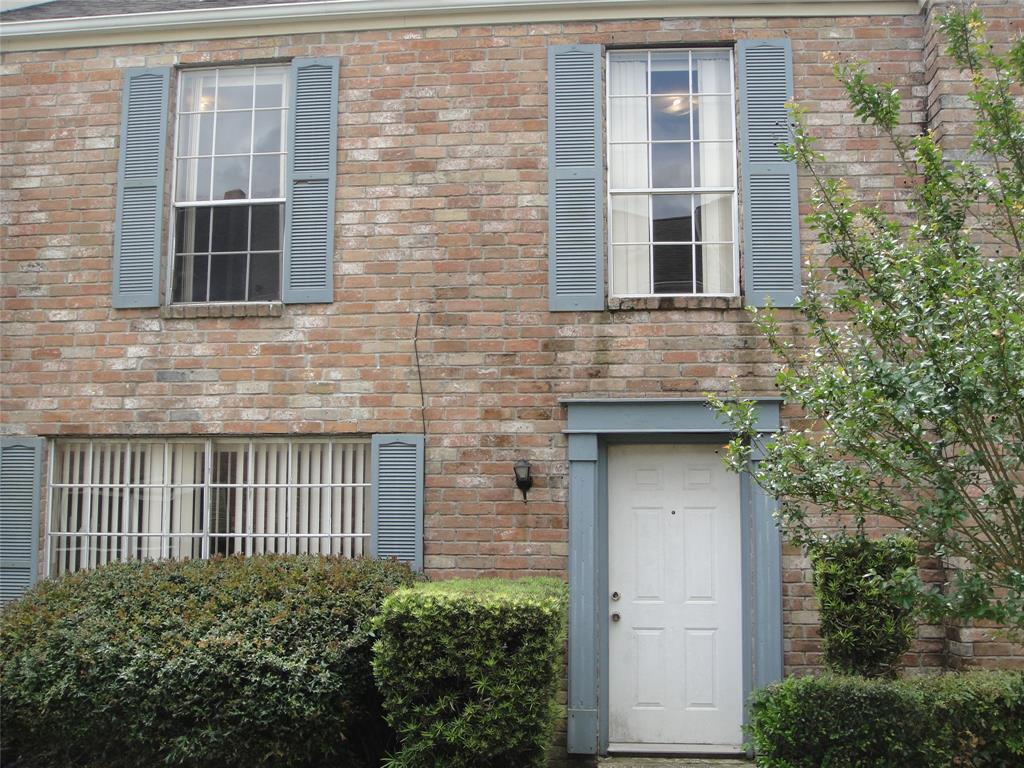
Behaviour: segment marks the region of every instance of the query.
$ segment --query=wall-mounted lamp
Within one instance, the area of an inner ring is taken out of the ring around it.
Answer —
[[[527,496],[527,492],[532,488],[533,482],[531,474],[531,466],[529,461],[525,459],[521,459],[515,462],[513,469],[514,469],[516,484],[523,495],[523,500],[526,504]]]

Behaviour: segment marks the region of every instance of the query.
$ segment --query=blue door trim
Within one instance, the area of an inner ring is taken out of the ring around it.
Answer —
[[[608,747],[608,628],[607,601],[600,598],[608,592],[607,489],[607,445],[621,443],[721,443],[733,434],[702,399],[604,400],[564,400],[568,410],[569,508],[569,677],[567,750],[574,754],[604,754]],[[742,514],[743,633],[744,694],[782,677],[781,539],[772,514],[775,504],[751,479],[749,472],[740,477]],[[759,429],[767,434],[779,430],[779,399],[759,399]]]

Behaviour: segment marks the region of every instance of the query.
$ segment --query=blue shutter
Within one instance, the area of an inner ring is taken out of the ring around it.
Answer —
[[[167,136],[169,67],[126,69],[124,81],[113,262],[113,307],[120,308],[159,306],[160,271],[164,193],[164,176]]]
[[[39,542],[39,533],[42,438],[0,437],[0,606],[19,597],[36,582]]]
[[[800,292],[799,208],[796,165],[782,159],[777,146],[790,142],[789,119],[785,104],[793,98],[792,52],[789,39],[740,41],[738,49],[739,54],[744,230],[744,260],[746,301],[750,306],[763,307],[769,297],[775,306],[792,307]]]
[[[291,125],[289,138],[283,298],[284,303],[333,302],[334,213],[335,205],[339,63],[337,58],[294,59],[291,66]]]
[[[371,555],[377,558],[395,558],[407,562],[418,571],[423,568],[424,451],[425,443],[424,436],[416,434],[395,434],[391,435],[375,435],[372,439],[371,538]]]
[[[602,310],[605,306],[603,208],[604,191],[602,61],[602,48],[598,45],[557,45],[548,47],[549,243],[549,310],[556,311]]]

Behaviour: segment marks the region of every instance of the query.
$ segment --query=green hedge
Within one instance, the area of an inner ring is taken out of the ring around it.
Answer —
[[[393,593],[385,601],[376,623],[380,636],[374,650],[374,671],[384,702],[385,717],[399,735],[401,747],[388,763],[396,768],[524,768],[544,765],[558,712],[555,704],[565,632],[566,591],[563,583],[551,579],[503,580],[486,579],[423,584]]]
[[[808,548],[813,567],[814,585],[819,604],[820,632],[825,663],[833,672],[871,676],[894,675],[901,657],[910,647],[916,630],[910,608],[902,603],[889,585],[895,577],[916,567],[917,544],[906,536],[889,536],[875,540],[857,536],[839,536],[821,541]]]
[[[1024,765],[1024,673],[980,671],[915,677],[904,680],[870,680],[859,677],[832,676],[791,678],[755,693],[751,701],[751,734],[759,768],[1009,768]]]
[[[176,562],[116,564],[42,584],[4,610],[0,623],[0,732],[6,758],[21,757],[20,766],[92,766],[106,768],[170,765],[189,766],[267,766],[378,765],[380,754],[391,746],[371,674],[371,621],[385,595],[414,581],[410,570],[396,563],[296,555]]]

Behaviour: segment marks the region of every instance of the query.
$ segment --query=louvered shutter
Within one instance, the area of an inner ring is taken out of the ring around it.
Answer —
[[[779,153],[778,145],[790,142],[789,119],[785,104],[793,98],[792,53],[789,39],[740,41],[739,46],[744,233],[744,262],[746,303],[753,306],[764,306],[769,296],[774,306],[787,307],[793,305],[800,292],[799,204],[795,163],[785,161]]]
[[[164,199],[164,175],[167,138],[169,67],[126,69],[124,80],[113,261],[113,307],[120,308],[159,306],[160,269]]]
[[[375,435],[372,439],[372,483],[371,496],[372,522],[371,554],[378,558],[395,558],[407,562],[418,571],[423,568],[424,444],[424,436],[416,434],[395,434],[391,435]]]
[[[600,45],[557,45],[548,48],[549,235],[549,310],[555,311],[604,310],[604,179],[601,69],[602,50]]]
[[[0,606],[19,597],[36,581],[39,540],[39,529],[42,438],[0,438]]]
[[[288,166],[283,299],[285,303],[333,302],[333,265],[339,62],[337,58],[294,59],[291,66],[291,120]]]

